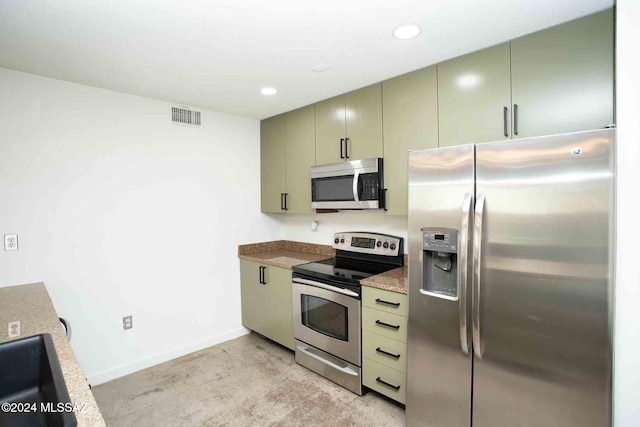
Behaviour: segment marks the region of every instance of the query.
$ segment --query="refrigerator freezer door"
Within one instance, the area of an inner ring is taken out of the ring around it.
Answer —
[[[611,425],[611,331],[613,284],[614,186],[613,153],[614,129],[476,145],[476,195],[485,197],[481,242],[474,242],[482,251],[479,268],[480,281],[478,335],[474,334],[474,345],[480,349],[482,358],[475,357],[473,375],[473,427],[513,426],[532,427],[570,426],[599,427]]]
[[[471,263],[467,262],[471,252],[469,246],[474,184],[474,145],[462,146],[413,152],[409,153],[409,287],[407,399],[406,409],[407,425],[465,427],[470,426],[471,402],[472,359],[470,355],[470,291]],[[441,286],[427,280],[442,281]]]

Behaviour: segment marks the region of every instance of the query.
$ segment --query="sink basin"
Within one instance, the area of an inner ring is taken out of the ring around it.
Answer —
[[[0,344],[0,404],[7,402],[17,403],[10,408],[12,412],[0,409],[0,426],[15,427],[34,427],[38,426],[57,427],[72,427],[77,425],[76,416],[71,412],[66,412],[71,406],[69,397],[51,335],[46,333]]]

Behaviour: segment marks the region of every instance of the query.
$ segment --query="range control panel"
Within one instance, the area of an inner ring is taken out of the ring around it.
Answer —
[[[423,230],[423,250],[451,253],[457,253],[458,237],[458,230],[446,229],[425,228]]]
[[[334,234],[333,248],[339,250],[380,255],[394,256],[398,256],[403,247],[403,239],[399,237],[376,233],[360,232],[342,232]]]

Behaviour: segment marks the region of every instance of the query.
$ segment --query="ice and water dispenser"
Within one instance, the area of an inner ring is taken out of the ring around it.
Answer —
[[[446,299],[454,300],[458,300],[458,231],[453,229],[439,228],[422,228],[423,255],[423,274],[422,293]]]

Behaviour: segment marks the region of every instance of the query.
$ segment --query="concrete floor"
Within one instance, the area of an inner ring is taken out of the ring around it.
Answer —
[[[108,426],[353,426],[382,427],[405,426],[404,407],[372,391],[360,397],[295,363],[294,353],[256,334],[251,334],[173,360],[93,388],[93,393]]]

